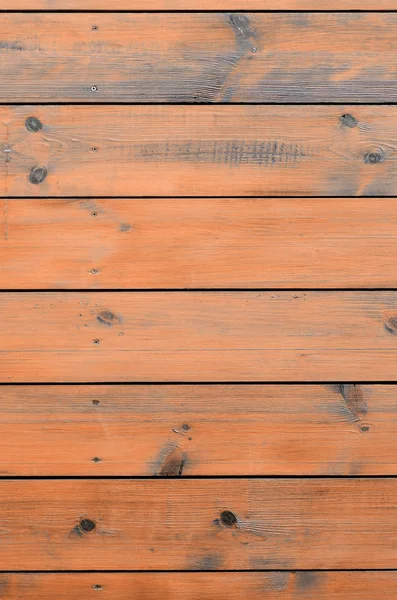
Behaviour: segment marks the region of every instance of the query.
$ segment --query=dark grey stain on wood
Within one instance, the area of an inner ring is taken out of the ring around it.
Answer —
[[[30,173],[29,178],[30,183],[35,184],[35,185],[40,184],[46,179],[48,172],[46,168],[47,167],[38,167],[38,166],[32,168]]]
[[[363,391],[361,386],[357,384],[341,384],[339,387],[340,394],[341,394],[346,404],[346,406],[353,417],[353,421],[358,421],[366,415],[368,411],[366,400],[365,402]]]
[[[162,142],[142,145],[137,147],[136,160],[163,162],[181,162],[204,163],[224,164],[234,167],[244,164],[249,164],[261,167],[270,167],[276,164],[284,164],[297,163],[312,156],[310,151],[302,145],[297,143],[287,143],[275,140],[266,141],[262,140],[244,141],[245,140],[205,141],[194,140],[185,142]]]

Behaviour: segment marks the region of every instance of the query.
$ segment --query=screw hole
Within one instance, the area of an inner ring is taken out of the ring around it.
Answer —
[[[94,339],[93,341],[94,345],[98,345],[100,344],[100,340],[98,339]]]
[[[93,92],[97,92],[98,91],[98,87],[94,85],[94,86],[91,87],[91,91]]]
[[[99,150],[98,147],[92,147],[91,150],[92,152],[97,153],[98,153]]]
[[[100,403],[100,401],[98,400],[93,400],[92,403],[94,405],[99,405]]]
[[[98,274],[98,269],[94,268],[91,270],[91,274]]]
[[[183,424],[182,428],[183,428],[184,431],[186,431],[190,430],[190,426],[187,424]]]
[[[93,31],[97,31],[99,29],[97,25],[93,25],[92,28]]]
[[[91,460],[95,463],[97,463],[101,462],[101,459],[99,457],[95,457]]]
[[[92,217],[97,217],[98,213],[97,212],[93,212],[91,213]]]
[[[256,53],[257,52],[257,48],[256,47],[252,47],[251,50],[252,53]]]
[[[84,532],[84,533],[88,533],[93,532],[96,528],[96,524],[93,520],[86,518],[85,518],[80,521],[79,526],[80,530]]]
[[[95,584],[92,586],[94,590],[102,590],[102,586],[99,584]]]
[[[232,512],[228,510],[222,511],[220,517],[221,524],[228,528],[232,528],[236,526],[237,524],[237,519],[236,515]]]

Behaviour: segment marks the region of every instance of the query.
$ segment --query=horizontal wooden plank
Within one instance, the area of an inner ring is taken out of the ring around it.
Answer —
[[[0,480],[1,533],[0,558],[3,570],[101,570],[112,569],[142,570],[339,569],[395,568],[397,556],[397,479],[262,479],[248,479],[58,480]]]
[[[81,293],[34,292],[0,294],[0,307],[2,334],[0,340],[0,381],[5,382],[119,382],[274,381],[394,381],[397,352],[397,292],[329,292],[95,292]]]
[[[312,106],[308,112],[307,106],[108,106],[2,106],[0,112],[0,193],[4,196],[152,196],[325,196],[387,196],[397,194],[397,106]]]
[[[395,287],[397,266],[397,201],[393,199],[320,199],[174,199],[105,199],[90,200],[30,199],[0,200],[0,287],[4,289],[113,289],[288,288]]]
[[[152,476],[267,475],[397,475],[397,412],[396,385],[256,385],[140,386],[128,385],[106,386],[0,386],[0,476],[65,476],[117,475]]]
[[[141,13],[71,14],[47,13],[41,15],[39,25],[35,13],[0,14],[0,96],[3,102],[157,102],[162,103],[189,102],[384,102],[397,100],[397,86],[395,76],[397,68],[397,13],[392,13],[213,13]]]
[[[144,0],[112,0],[111,10],[143,10],[147,11],[156,10],[230,10],[238,11],[245,10],[381,10],[395,10],[395,0],[344,0],[322,0],[315,2],[315,0]],[[17,10],[25,9],[32,10],[92,10],[109,10],[109,3],[105,0],[84,0],[83,4],[81,0],[33,0],[0,0],[0,10],[6,10],[10,9]]]
[[[275,597],[282,600],[349,600],[356,598],[363,600],[379,600],[380,591],[387,590],[387,597],[391,600],[397,599],[397,575],[396,571],[354,572],[333,572],[305,571],[303,572],[234,572],[204,573],[76,573],[8,573],[0,575],[0,597],[9,600],[38,600],[51,600],[55,597],[59,600],[84,600],[88,598],[97,598],[99,591],[101,600],[129,600],[133,597],[145,598],[145,600],[208,600],[240,600],[245,597],[255,600],[274,600]]]

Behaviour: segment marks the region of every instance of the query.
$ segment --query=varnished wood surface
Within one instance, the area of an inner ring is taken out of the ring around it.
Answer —
[[[380,590],[387,590],[388,599],[393,600],[397,597],[397,572],[298,572],[170,573],[78,573],[68,574],[32,573],[16,574],[7,573],[0,575],[0,598],[10,600],[35,600],[39,598],[43,600],[91,600],[130,600],[132,596],[149,600],[238,600],[247,597],[253,600],[319,600],[379,600]]]
[[[396,385],[331,384],[327,385],[181,385],[53,386],[0,386],[0,476],[60,476],[125,475],[144,476],[271,475],[397,475],[397,410]]]
[[[140,570],[339,569],[394,568],[397,557],[397,479],[257,479],[241,479],[65,480],[0,480],[1,537],[0,558],[3,570]],[[222,518],[232,526],[222,525]]]
[[[392,198],[268,199],[177,199],[26,199],[0,200],[0,287],[4,289],[85,289],[268,288],[397,287],[397,200]]]
[[[387,196],[397,194],[397,106],[311,106],[309,112],[306,106],[83,106],[4,106],[0,108],[0,194],[5,197],[42,196],[219,196]]]
[[[56,0],[0,0],[0,10],[65,10],[135,10],[141,11],[160,10],[178,10],[182,11],[197,10],[226,10],[230,11],[259,10],[316,10],[395,10],[394,0],[345,0],[229,0],[144,0],[114,0],[111,5],[105,0]]]
[[[271,382],[298,381],[394,381],[397,352],[397,292],[330,292],[89,292],[83,293],[29,292],[0,294],[0,312],[2,319],[0,382],[199,382],[267,381]]]
[[[183,13],[108,13],[104,14],[44,13],[38,23],[36,13],[16,13],[0,15],[0,96],[3,102],[157,102],[162,103],[189,102],[259,103],[266,102],[384,102],[397,100],[395,73],[397,69],[397,14],[393,13]]]

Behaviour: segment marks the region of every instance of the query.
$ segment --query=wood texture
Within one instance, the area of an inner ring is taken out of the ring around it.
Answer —
[[[236,600],[247,597],[253,600],[319,600],[379,600],[379,594],[385,589],[389,600],[397,599],[397,572],[310,572],[299,572],[169,573],[96,573],[52,574],[48,573],[4,574],[0,575],[0,598],[10,600],[54,600],[83,600],[87,599],[116,600],[130,600],[135,597],[147,600]]]
[[[0,200],[0,287],[4,289],[79,289],[271,288],[396,287],[397,257],[397,199],[370,199],[190,199],[174,199],[92,199],[88,200],[34,199]]]
[[[0,476],[83,476],[100,475],[125,476],[292,475],[397,475],[397,414],[396,385],[259,385],[137,386],[129,385],[107,386],[0,386]]]
[[[331,292],[212,292],[30,293],[1,293],[0,298],[0,312],[2,319],[0,378],[1,382],[155,382],[316,381],[393,381],[395,377],[395,361],[397,357],[397,292]]]
[[[394,568],[397,557],[397,479],[360,479],[190,479],[118,480],[1,480],[0,486],[1,532],[0,559],[3,570],[77,570],[128,569],[139,570],[332,569]],[[235,516],[235,524],[229,528],[221,523],[224,514]]]
[[[385,196],[397,194],[397,106],[311,106],[310,111],[304,106],[110,106],[4,106],[0,108],[0,193],[4,196],[181,196],[324,196]],[[40,131],[27,130],[26,121],[30,116],[29,127]]]
[[[38,25],[36,13],[4,14],[0,16],[0,96],[3,102],[165,102],[245,102],[249,103],[278,102],[384,102],[397,100],[397,87],[395,75],[397,68],[397,14],[393,13],[291,13],[141,13],[71,14],[44,13]]]
[[[32,10],[61,10],[66,9],[77,10],[122,10],[179,10],[183,11],[194,10],[232,10],[236,11],[247,10],[367,10],[395,10],[395,0],[278,0],[146,0],[113,0],[110,8],[108,0],[56,0],[9,0],[0,0],[0,10],[21,10],[25,9]]]

